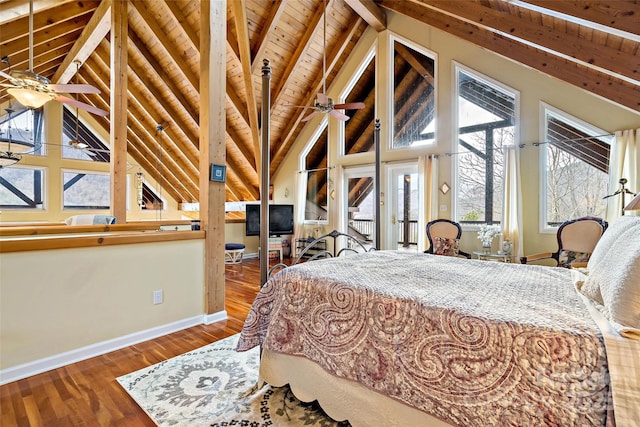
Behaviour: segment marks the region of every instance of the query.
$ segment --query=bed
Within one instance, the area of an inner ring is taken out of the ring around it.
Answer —
[[[273,386],[290,385],[295,395],[303,401],[317,400],[331,418],[348,421],[355,426],[396,425],[446,426],[527,425],[616,426],[634,425],[640,418],[636,405],[640,398],[640,341],[633,339],[640,337],[640,218],[613,222],[597,246],[586,270],[502,263],[393,251],[376,251],[305,263],[281,270],[265,283],[251,308],[239,340],[238,351],[262,346],[260,377]]]

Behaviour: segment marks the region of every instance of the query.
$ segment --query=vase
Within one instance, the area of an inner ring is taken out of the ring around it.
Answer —
[[[510,255],[512,250],[512,243],[507,239],[503,241],[502,246],[502,250],[505,255]]]
[[[487,254],[488,254],[491,252],[492,242],[490,241],[483,241],[482,244],[482,251]]]

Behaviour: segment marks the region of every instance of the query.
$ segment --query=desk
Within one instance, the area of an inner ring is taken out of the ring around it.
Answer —
[[[474,251],[473,254],[476,255],[477,259],[481,260],[490,261],[499,261],[509,263],[512,261],[512,254],[506,254],[490,253],[479,251]]]

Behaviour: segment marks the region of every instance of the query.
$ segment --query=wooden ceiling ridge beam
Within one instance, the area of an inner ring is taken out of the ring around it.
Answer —
[[[640,57],[625,52],[617,49],[612,49],[568,32],[560,32],[552,28],[538,25],[512,14],[500,12],[476,2],[472,2],[421,0],[421,3],[461,18],[490,31],[498,31],[505,37],[519,42],[523,40],[536,46],[541,46],[553,52],[557,52],[565,57],[577,59],[582,65],[608,71],[635,81],[640,81]]]
[[[282,0],[268,8],[268,15],[265,20],[262,30],[258,35],[257,40],[258,48],[253,50],[251,70],[252,74],[258,71],[262,67],[263,61],[267,47],[270,34],[274,33],[279,20],[287,5],[288,0]]]
[[[640,25],[638,25],[638,20],[640,16],[640,3],[628,1],[594,1],[590,0],[572,1],[525,0],[523,2],[543,8],[569,15],[607,27],[637,35],[640,35]]]
[[[145,2],[141,1],[134,1],[130,4],[134,5],[133,11],[139,15],[144,23],[148,28],[157,40],[159,45],[167,52],[168,56],[177,68],[187,80],[196,92],[199,92],[199,79],[190,69],[185,68],[186,62],[174,42],[168,39],[164,31],[160,26],[147,8]]]
[[[385,12],[376,5],[373,0],[345,0],[348,6],[355,12],[370,26],[374,28],[377,32],[381,32],[387,29]]]
[[[238,44],[245,87],[246,102],[251,134],[254,146],[254,154],[256,159],[261,158],[258,112],[258,107],[256,99],[251,70],[251,60],[250,43],[246,13],[245,4],[242,0],[231,0],[234,13],[234,22],[238,36]]]
[[[164,82],[170,92],[175,98],[183,109],[187,112],[189,117],[193,120],[193,125],[199,127],[199,114],[182,92],[175,84],[172,78],[168,75],[166,71],[147,48],[134,30],[130,28],[128,35],[130,44],[132,46],[138,51],[156,74],[160,80]]]
[[[464,21],[453,18],[451,15],[412,1],[381,3],[382,7],[407,16],[434,27],[532,68],[610,100],[635,111],[640,111],[640,87],[602,72],[594,70],[516,41]]]
[[[51,80],[56,83],[61,84],[65,84],[69,82],[75,74],[77,70],[76,61],[80,63],[80,67],[96,48],[102,39],[106,37],[111,28],[111,0],[102,0],[100,4],[93,14],[88,23],[83,29],[81,34],[61,64]]]
[[[280,142],[275,145],[279,148],[274,154],[272,158],[272,164],[277,168],[282,160],[293,144],[293,139],[295,131],[297,127],[306,114],[306,109],[296,113],[294,120],[290,120],[286,129],[284,129],[280,136]],[[352,38],[356,35],[360,26],[364,25],[364,21],[359,16],[350,22],[348,29],[342,33],[341,38],[337,41],[335,49],[329,53],[327,60],[327,75],[329,75]],[[323,76],[319,75],[304,99],[302,105],[310,105],[318,92],[322,87]]]

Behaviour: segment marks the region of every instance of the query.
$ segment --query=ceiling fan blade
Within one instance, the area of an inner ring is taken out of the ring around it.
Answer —
[[[347,115],[339,112],[335,110],[333,110],[328,113],[328,114],[342,121],[346,121],[350,119],[350,116]]]
[[[0,86],[3,87],[10,88],[14,88],[18,87],[18,86],[11,84],[4,83],[0,83]]]
[[[336,109],[340,109],[355,110],[365,108],[365,104],[362,102],[354,102],[352,103],[338,104],[334,105],[335,110]]]
[[[318,111],[313,111],[312,113],[302,119],[303,122],[309,121],[311,119],[317,114],[318,114]]]
[[[61,95],[56,95],[55,100],[75,107],[83,109],[93,114],[101,116],[107,116],[108,112],[88,104]]]
[[[72,93],[95,94],[99,94],[100,90],[92,85],[86,84],[49,84],[48,87],[49,88],[56,92],[67,93]]]
[[[5,78],[7,79],[11,79],[11,76],[8,74],[2,71],[0,71],[0,76]]]
[[[329,101],[329,99],[326,94],[322,93],[318,93],[317,98],[317,100],[320,104],[327,105]]]

